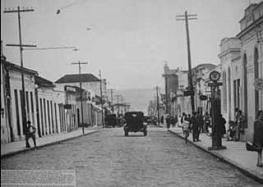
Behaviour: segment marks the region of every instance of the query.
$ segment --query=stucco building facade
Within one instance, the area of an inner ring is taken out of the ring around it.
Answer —
[[[259,83],[263,81],[263,2],[257,4],[252,4],[245,9],[244,16],[240,21],[240,25],[241,31],[234,37],[222,39],[220,46],[221,50],[219,56],[222,67],[223,84],[221,100],[222,100],[221,107],[224,116],[228,121],[235,120],[235,108],[240,109],[246,117],[247,122],[242,129],[241,140],[252,140],[253,134],[253,123],[259,110],[263,110],[263,95],[262,84]]]

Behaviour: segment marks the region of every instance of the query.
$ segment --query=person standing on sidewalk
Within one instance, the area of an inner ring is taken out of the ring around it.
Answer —
[[[201,132],[202,132],[204,122],[203,117],[201,112],[200,111],[197,115],[196,119],[197,119],[198,128],[197,137],[197,141],[200,141],[199,137]]]
[[[32,124],[31,126],[31,121],[27,121],[25,132],[26,143],[26,147],[29,148],[30,148],[29,139],[32,138],[34,145],[35,149],[36,147],[36,139],[35,132],[36,134],[36,129]]]
[[[166,117],[166,122],[167,130],[169,130],[171,123],[171,117],[168,113]]]
[[[185,140],[186,145],[187,144],[190,131],[190,119],[188,118],[187,117],[185,113],[184,112],[181,118],[181,123],[184,136]]]
[[[193,136],[193,142],[198,141],[198,135],[199,127],[198,123],[197,116],[196,112],[193,112],[193,115],[191,119],[192,134]]]
[[[235,132],[234,141],[239,141],[240,139],[240,123],[241,113],[242,115],[241,109],[240,111],[237,107],[235,110]]]
[[[204,116],[204,131],[205,133],[209,133],[208,127],[210,126],[210,117],[207,111]]]
[[[221,113],[219,116],[219,122],[218,122],[220,129],[219,129],[221,137],[222,138],[226,132],[226,128],[225,127],[226,121],[224,117],[223,117]]]
[[[259,167],[263,167],[262,158],[263,141],[263,112],[261,109],[258,113],[256,121],[254,123],[254,132],[253,143],[258,149],[258,153],[257,166]]]

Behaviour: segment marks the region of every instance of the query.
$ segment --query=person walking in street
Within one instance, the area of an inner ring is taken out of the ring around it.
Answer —
[[[193,116],[191,118],[191,125],[192,129],[193,141],[194,142],[198,141],[198,137],[199,125],[197,120],[197,116],[196,112],[193,112]]]
[[[254,129],[253,144],[257,147],[258,151],[257,150],[258,154],[257,165],[259,167],[263,167],[262,157],[263,141],[263,112],[261,109],[258,113],[256,121],[254,123]]]
[[[34,145],[35,149],[36,147],[36,137],[35,132],[36,134],[36,129],[32,124],[31,126],[31,121],[27,121],[25,132],[26,143],[26,147],[29,148],[30,148],[29,139],[32,138]]]
[[[171,117],[168,113],[166,117],[166,122],[167,130],[169,130],[171,123]]]
[[[187,114],[183,113],[181,119],[181,123],[184,136],[185,142],[187,144],[190,131],[190,119],[185,115]]]
[[[240,126],[239,119],[240,121],[241,109],[240,111],[237,107],[235,110],[235,129],[234,127],[235,132],[234,141],[239,141],[240,139]]]
[[[210,117],[207,111],[204,116],[204,129],[203,129],[205,133],[209,133],[208,127],[210,126]]]
[[[222,114],[219,115],[219,120],[218,125],[219,123],[219,129],[221,137],[222,138],[226,132],[226,128],[225,127],[226,121],[224,117],[223,118]]]
[[[201,112],[200,111],[197,115],[196,119],[197,119],[198,128],[197,137],[197,141],[200,141],[199,137],[201,132],[202,132],[204,122],[203,117]]]

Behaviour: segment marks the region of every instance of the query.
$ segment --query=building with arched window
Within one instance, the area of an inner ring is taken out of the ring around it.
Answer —
[[[262,84],[263,80],[263,2],[256,4],[250,4],[245,10],[244,16],[240,21],[240,25],[241,31],[234,37],[221,39],[219,59],[220,57],[222,67],[223,83],[221,99],[221,110],[227,121],[235,120],[235,109],[237,108],[242,111],[246,118],[246,122],[241,128],[241,140],[251,140],[253,136],[253,123],[259,110],[263,110],[263,88]]]

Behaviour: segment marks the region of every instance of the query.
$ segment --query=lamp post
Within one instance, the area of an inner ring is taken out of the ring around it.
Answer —
[[[221,128],[223,127],[219,127],[223,124],[220,124],[220,103],[219,86],[223,85],[221,84],[223,83],[217,81],[220,79],[220,73],[216,71],[212,71],[209,76],[209,77],[212,82],[207,85],[211,87],[211,98],[212,116],[212,147],[207,148],[210,150],[215,150],[226,149],[226,147],[222,145]]]

